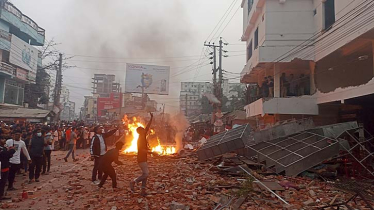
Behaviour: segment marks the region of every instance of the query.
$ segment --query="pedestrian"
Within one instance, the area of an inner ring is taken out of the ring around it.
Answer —
[[[146,189],[147,179],[149,175],[149,172],[147,160],[147,154],[151,152],[150,151],[149,146],[147,140],[147,136],[153,119],[153,115],[154,114],[150,113],[151,118],[147,125],[145,129],[142,127],[138,127],[136,131],[139,135],[137,145],[138,152],[137,157],[137,161],[140,168],[142,172],[142,175],[130,182],[130,188],[132,192],[134,192],[134,188],[136,183],[142,182],[141,191],[141,196],[146,196]]]
[[[54,137],[52,136],[52,132],[48,132],[45,137],[45,142],[46,144],[44,148],[43,163],[43,171],[42,173],[43,175],[46,174],[48,175],[50,171],[51,161],[51,155],[53,148],[54,141]]]
[[[270,76],[268,76],[268,85],[269,91],[268,95],[271,99],[273,97],[274,93],[274,81],[272,77]]]
[[[13,186],[14,183],[16,172],[20,169],[21,165],[21,160],[20,158],[21,154],[21,150],[26,157],[30,164],[31,161],[25,142],[20,139],[21,135],[21,131],[17,129],[14,132],[13,137],[12,139],[8,139],[6,142],[7,147],[10,148],[8,147],[14,148],[16,152],[13,154],[12,159],[11,157],[9,161],[10,163],[9,171],[8,184],[8,191],[18,190]]]
[[[65,158],[64,157],[65,162],[68,162],[68,159],[67,159],[70,155],[71,154],[72,154],[72,158],[74,162],[78,160],[76,159],[75,158],[75,154],[77,139],[78,138],[77,135],[77,130],[74,126],[71,130],[69,143],[69,150]]]
[[[9,198],[4,196],[5,186],[8,179],[9,171],[9,164],[10,166],[9,160],[13,155],[16,152],[14,148],[13,147],[9,147],[7,148],[5,144],[6,142],[5,138],[1,138],[0,143],[0,154],[1,170],[0,189],[0,200],[7,200],[11,198]]]
[[[27,174],[29,164],[27,159],[25,155],[22,152],[21,154],[21,159],[22,167],[24,171],[24,176],[26,176],[26,172]],[[26,137],[25,139],[21,139],[25,142],[26,148],[29,148],[29,145],[32,137],[32,133],[27,133]]]
[[[39,182],[39,179],[43,163],[44,151],[44,147],[46,143],[45,140],[45,131],[43,131],[39,127],[34,133],[29,146],[30,154],[32,162],[31,161],[29,172],[29,183],[30,185],[35,177],[35,182]]]
[[[107,141],[106,139],[114,134],[117,130],[117,128],[104,134],[104,130],[103,126],[96,126],[94,129],[95,134],[92,139],[91,142],[90,150],[91,158],[94,162],[94,165],[92,173],[92,183],[95,184],[100,184],[98,183],[101,182],[96,180],[97,177],[100,181],[102,177],[102,173],[100,169],[99,171],[99,163],[102,156],[106,153],[107,149]]]
[[[59,129],[59,133],[60,139],[59,144],[60,150],[64,151],[65,149],[66,142],[66,138],[65,129],[63,128],[61,129]]]
[[[84,137],[83,144],[83,149],[86,149],[89,139],[89,133],[88,128],[83,128],[83,139]]]
[[[124,144],[124,143],[119,141],[115,144],[115,148],[110,150],[104,154],[101,158],[99,165],[99,168],[103,173],[100,184],[98,186],[99,188],[103,187],[104,184],[109,175],[110,179],[111,177],[112,182],[112,186],[113,190],[117,188],[116,172],[112,165],[112,162],[114,162],[118,165],[123,165],[118,159],[119,153],[122,148]]]

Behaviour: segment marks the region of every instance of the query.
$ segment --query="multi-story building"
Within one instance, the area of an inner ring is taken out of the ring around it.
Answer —
[[[209,82],[181,82],[180,103],[180,111],[184,113],[187,116],[195,116],[201,114],[203,109],[201,100],[205,93],[213,93],[213,84]],[[229,101],[234,96],[239,97],[239,89],[244,90],[246,85],[238,83],[229,83],[229,80],[224,79],[222,84],[222,88],[223,94]],[[185,110],[187,106],[187,111]]]
[[[187,116],[195,116],[201,114],[202,110],[201,98],[203,97],[204,93],[212,93],[213,87],[212,83],[206,82],[182,82],[181,84],[180,99],[180,111],[184,113]]]
[[[241,82],[258,84],[261,99],[246,105],[247,117],[255,117],[261,121],[274,122],[293,117],[311,116],[315,118],[315,123],[320,124],[332,123],[355,119],[363,122],[367,125],[372,124],[369,119],[373,118],[374,90],[372,86],[374,82],[373,52],[374,30],[374,23],[371,16],[374,10],[374,2],[370,0],[358,0],[354,1],[344,0],[242,0],[243,14],[243,33],[242,40],[246,42],[247,52],[246,64],[241,75]]]
[[[24,105],[24,93],[25,85],[32,83],[35,83],[37,70],[41,65],[41,59],[39,55],[39,51],[33,46],[43,46],[45,39],[45,30],[39,27],[37,23],[23,13],[11,3],[5,0],[1,0],[0,3],[0,104]]]
[[[121,92],[120,88],[120,84],[115,82],[115,75],[98,74],[94,74],[93,83],[93,92],[94,94],[98,94],[101,97],[109,97],[111,93],[119,93]]]
[[[92,96],[85,96],[85,100],[83,105],[82,114],[82,119],[88,122],[96,122],[97,120],[97,110],[98,112],[97,105],[97,100],[98,96],[99,95],[95,94]]]

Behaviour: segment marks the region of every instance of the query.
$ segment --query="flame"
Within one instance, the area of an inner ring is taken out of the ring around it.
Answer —
[[[131,131],[132,137],[131,143],[124,151],[124,153],[137,153],[137,144],[139,136],[139,135],[136,130],[139,127],[146,127],[135,117],[133,117],[132,121],[128,120],[127,116],[125,115],[123,119],[123,124],[126,124],[129,130],[130,133]],[[176,152],[176,148],[172,146],[162,146],[160,142],[160,140],[157,136],[157,141],[158,145],[151,148],[151,151],[159,154],[160,155],[168,155],[175,154]],[[149,133],[153,135],[155,134],[155,130],[151,129]]]

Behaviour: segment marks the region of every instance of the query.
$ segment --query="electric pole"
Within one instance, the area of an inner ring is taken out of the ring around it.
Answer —
[[[54,121],[57,122],[59,121],[60,115],[60,97],[61,93],[62,79],[62,55],[60,52],[59,57],[59,65],[57,69],[56,78],[54,93],[54,110],[56,106],[58,109],[58,113],[55,113]]]
[[[219,74],[219,89],[218,87],[219,95],[218,93],[219,98],[218,98],[221,103],[219,106],[221,109],[222,105],[223,93],[222,88],[223,80],[222,65],[222,61],[223,55],[222,53],[223,49],[223,45],[222,38],[221,36],[219,43],[219,68],[218,66]]]
[[[223,70],[222,66],[223,50],[223,44],[222,37],[221,37],[218,45],[208,43],[208,44],[204,43],[204,47],[205,46],[213,48],[213,52],[212,53],[210,53],[214,55],[209,59],[213,59],[213,62],[210,63],[213,64],[213,93],[221,103],[217,105],[218,104],[213,104],[212,123],[213,125],[216,121],[216,117],[217,119],[216,113],[221,113],[221,112],[223,97],[222,84],[223,86]],[[219,48],[219,60],[218,69],[217,67],[216,52],[216,48]],[[219,74],[218,77],[218,84],[217,81],[217,70]]]

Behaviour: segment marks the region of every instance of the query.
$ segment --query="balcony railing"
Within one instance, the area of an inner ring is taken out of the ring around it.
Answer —
[[[13,75],[15,75],[16,68],[11,65],[4,62],[0,62],[0,71],[12,76]]]
[[[45,36],[45,30],[37,25],[35,21],[32,20],[32,19],[25,15],[17,8],[12,4],[8,2],[5,2],[4,7],[5,11],[6,10],[17,17],[23,22],[30,26],[31,27],[36,30],[39,35]]]

